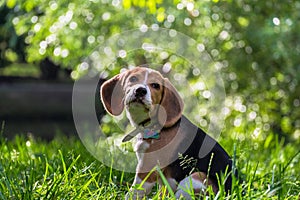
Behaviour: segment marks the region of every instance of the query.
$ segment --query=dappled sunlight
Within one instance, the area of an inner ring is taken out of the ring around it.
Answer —
[[[242,184],[236,185],[230,198],[272,198],[299,197],[300,110],[300,58],[299,15],[300,3],[296,1],[252,1],[208,0],[204,1],[186,0],[165,1],[157,0],[76,0],[72,1],[8,0],[0,3],[0,124],[8,124],[0,130],[0,174],[4,182],[0,182],[0,197],[19,198],[31,197],[31,191],[35,190],[33,198],[70,198],[97,199],[100,195],[93,193],[94,189],[108,198],[122,199],[127,186],[123,183],[114,183],[119,180],[123,181],[124,172],[134,172],[136,157],[131,143],[122,143],[122,137],[133,129],[123,112],[119,117],[112,117],[105,112],[100,100],[99,88],[104,81],[120,73],[138,66],[145,66],[157,70],[173,84],[184,102],[184,115],[218,141],[236,160],[244,179]],[[31,136],[36,134],[42,137],[53,139],[55,134],[62,135],[69,131],[76,134],[73,120],[83,145],[76,140],[63,137],[62,142],[58,139],[46,144]],[[72,128],[54,125],[53,121],[71,123]],[[113,177],[113,165],[123,172]],[[101,160],[96,169],[89,160]],[[58,188],[61,183],[63,189],[57,193],[51,189]],[[85,155],[90,153],[95,157],[85,160]],[[15,130],[31,127],[25,133]],[[72,196],[72,186],[79,192]],[[101,169],[105,168],[105,179],[101,174]],[[31,170],[37,168],[37,177]],[[16,134],[25,136],[13,139]],[[221,190],[219,197],[226,198]],[[130,182],[132,177],[125,177],[126,181]],[[79,81],[79,88],[75,87]],[[48,184],[54,187],[49,189]],[[159,198],[157,194],[153,199]]]

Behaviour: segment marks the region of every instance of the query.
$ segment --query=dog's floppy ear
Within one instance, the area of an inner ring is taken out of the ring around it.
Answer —
[[[175,124],[181,117],[184,105],[182,100],[179,94],[175,88],[170,82],[167,78],[164,78],[164,89],[162,99],[160,105],[160,106],[164,107],[159,109],[163,109],[166,111],[160,111],[160,113],[165,113],[166,116],[159,116],[160,120],[158,121],[165,121],[164,126],[165,127],[169,127]]]
[[[103,104],[105,109],[112,115],[116,116],[122,113],[124,106],[123,101],[124,93],[122,89],[121,82],[122,74],[119,74],[110,79],[103,83],[100,90],[101,100]]]

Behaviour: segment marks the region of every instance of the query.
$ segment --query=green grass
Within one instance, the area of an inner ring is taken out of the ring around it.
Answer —
[[[0,135],[0,199],[96,199],[124,199],[124,195],[128,191],[134,175],[113,170],[103,165],[90,155],[81,143],[79,139],[75,138],[58,137],[50,142],[46,142],[29,137],[17,136],[14,140],[8,141]],[[231,195],[226,197],[221,187],[220,193],[216,195],[210,195],[208,199],[299,199],[300,187],[300,164],[299,146],[295,144],[284,144],[275,139],[266,146],[264,142],[246,141],[238,141],[229,139],[219,141],[232,155],[234,154],[236,164],[242,175],[243,183],[234,183]],[[167,195],[168,185],[160,190],[156,186],[150,196],[153,200],[159,198],[158,192],[162,193],[163,199],[172,199],[173,193]],[[222,178],[220,178],[220,184],[222,184]]]

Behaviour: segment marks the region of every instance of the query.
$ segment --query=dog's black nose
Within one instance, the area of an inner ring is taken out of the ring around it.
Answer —
[[[135,96],[136,98],[143,97],[147,94],[147,92],[146,88],[142,87],[140,87],[136,89]]]

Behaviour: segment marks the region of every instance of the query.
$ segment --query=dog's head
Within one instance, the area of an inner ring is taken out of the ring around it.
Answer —
[[[125,107],[127,115],[132,124],[136,126],[143,125],[151,120],[155,120],[165,127],[170,127],[180,119],[183,108],[183,102],[178,93],[174,87],[167,78],[165,78],[157,71],[148,68],[140,67],[133,68],[115,76],[104,83],[101,87],[101,99],[106,110],[111,114],[115,116],[121,114]]]

